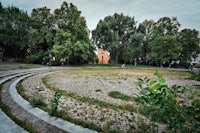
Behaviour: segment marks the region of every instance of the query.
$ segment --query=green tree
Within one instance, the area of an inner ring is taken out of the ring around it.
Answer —
[[[28,32],[30,27],[29,25],[30,21],[28,14],[25,12],[14,6],[8,7],[3,8],[1,4],[0,9],[0,44],[3,48],[5,51],[4,55],[8,58],[12,58],[16,60],[18,60],[18,58],[25,58],[27,49],[28,36]],[[13,50],[12,51],[12,52],[9,51]]]
[[[181,56],[180,58],[182,63],[184,64],[188,62],[192,57],[195,58],[199,54],[200,50],[200,45],[199,47],[200,40],[198,30],[197,32],[194,28],[193,30],[189,29],[184,29],[180,32],[179,37],[179,41],[181,45],[182,49]]]
[[[178,44],[178,32],[180,25],[180,23],[178,22],[176,17],[168,18],[170,17],[162,17],[164,18],[160,18],[154,25],[153,34],[151,41],[150,39],[150,51],[149,58],[152,60],[150,61],[159,62],[161,67],[162,67],[162,64],[168,62],[166,63],[171,63],[172,60],[177,60],[180,55],[181,51],[181,47],[179,42]]]
[[[62,7],[57,9],[54,11],[55,21],[55,26],[56,24],[59,29],[63,30],[63,32],[67,32],[71,34],[71,43],[70,48],[69,46],[70,51],[66,49],[68,53],[68,64],[70,60],[72,64],[73,63],[80,63],[88,61],[90,55],[93,55],[90,53],[95,53],[92,51],[92,47],[91,47],[89,38],[88,31],[85,19],[82,15],[81,17],[81,13],[82,12],[78,11],[77,7],[72,4],[73,3],[68,4],[67,2],[62,2],[64,3],[60,6]]]
[[[138,28],[137,31],[143,35],[142,43],[141,47],[141,51],[142,57],[141,57],[143,62],[146,63],[149,61],[149,55],[150,49],[149,51],[150,47],[149,44],[151,40],[153,37],[154,26],[155,22],[152,20],[145,20],[141,23],[140,23]]]
[[[154,25],[154,35],[159,36],[163,36],[170,35],[177,36],[179,32],[178,31],[180,27],[181,26],[176,17],[168,18],[170,17],[162,17],[164,18],[160,18]]]
[[[103,19],[105,20],[100,20],[96,28],[92,33],[92,37],[95,41],[98,47],[103,48],[109,51],[111,55],[111,59],[115,61],[115,63],[118,63],[120,58],[119,56],[121,55],[124,48],[131,43],[130,39],[129,39],[132,34],[136,32],[136,22],[133,17],[126,16],[121,13],[122,14],[118,14],[116,13],[112,16],[108,16]]]
[[[43,7],[41,8],[33,9],[31,15],[32,28],[31,29],[29,32],[29,36],[30,46],[29,50],[30,52],[28,58],[30,60],[34,63],[42,63],[44,58],[48,56],[49,52],[49,51],[52,47],[53,43],[54,29],[54,20],[53,16],[50,12],[50,9],[46,8],[48,7]]]
[[[168,63],[172,61],[173,60],[177,60],[180,55],[181,51],[181,47],[177,40],[178,39],[174,36],[169,36],[170,35],[166,36],[159,36],[153,39],[150,43],[151,50],[150,55],[149,54],[151,60],[155,61],[160,63],[161,67],[164,62],[168,62]]]
[[[67,32],[63,31],[65,30],[60,29],[56,29],[56,34],[54,39],[55,45],[54,43],[52,50],[51,48],[51,52],[55,55],[56,55],[57,60],[62,60],[60,59],[64,60],[62,61],[67,60],[67,64],[69,64],[70,59],[72,55],[72,46],[71,37],[71,33]]]

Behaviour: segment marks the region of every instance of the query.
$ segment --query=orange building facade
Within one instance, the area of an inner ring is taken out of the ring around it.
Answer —
[[[98,62],[98,64],[108,64],[109,62],[110,55],[109,52],[100,48],[99,48],[97,52]]]

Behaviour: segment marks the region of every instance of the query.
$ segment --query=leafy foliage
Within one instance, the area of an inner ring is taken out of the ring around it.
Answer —
[[[56,115],[59,102],[60,97],[61,99],[62,93],[60,90],[55,90],[54,94],[54,98],[52,99],[50,104],[51,108],[51,111],[50,109],[49,114],[53,116],[54,115]]]
[[[191,78],[190,76],[189,79],[196,80],[196,81],[200,81],[200,72],[196,72],[190,71],[188,72],[191,74]]]
[[[159,63],[160,61],[161,67],[163,62],[169,62],[173,60],[177,60],[180,54],[181,50],[180,44],[178,42],[175,36],[160,36],[156,37],[150,42],[151,52],[149,55],[151,60],[158,61]],[[166,48],[167,46],[167,50]]]
[[[134,33],[136,30],[136,22],[134,19],[134,17],[125,16],[124,14],[118,14],[116,13],[112,16],[108,16],[103,19],[105,20],[100,20],[98,24],[96,29],[93,31],[91,32],[93,33],[92,36],[95,41],[97,44],[97,46],[108,50],[110,51],[111,57],[115,62],[116,63],[118,63],[119,59],[119,55],[121,54],[123,48],[124,48],[130,43],[129,39],[131,35],[134,35]]]
[[[182,47],[182,50],[180,58],[183,63],[189,61],[191,57],[195,57],[194,58],[198,55],[200,51],[200,47],[199,44],[200,40],[198,30],[197,32],[194,28],[193,30],[189,29],[183,29],[180,33],[178,37],[179,40]]]
[[[142,106],[147,105],[149,111],[148,115],[149,115],[152,122],[159,122],[163,123],[167,125],[168,130],[175,132],[188,132],[186,131],[193,132],[200,131],[200,115],[199,111],[200,103],[199,97],[200,95],[196,92],[194,91],[193,87],[190,87],[190,95],[189,97],[185,99],[184,94],[187,90],[186,87],[182,87],[174,85],[170,87],[166,85],[165,80],[162,75],[160,75],[157,70],[154,75],[159,79],[156,80],[152,80],[147,78],[141,79],[138,80],[138,86],[141,90],[141,94],[135,99],[139,104],[140,102]],[[188,101],[192,102],[190,103],[192,104],[188,104]]]
[[[32,98],[30,102],[33,107],[38,107],[45,106],[45,103],[42,101],[43,100],[38,97],[33,97],[35,98]]]
[[[5,8],[1,6],[0,17],[0,47],[1,47],[5,50],[4,55],[6,57],[13,58],[17,60],[19,58],[25,58],[26,54],[27,45],[28,39],[28,34],[30,23],[30,19],[27,13],[14,6],[8,7]],[[12,52],[9,51],[13,50],[12,51]]]

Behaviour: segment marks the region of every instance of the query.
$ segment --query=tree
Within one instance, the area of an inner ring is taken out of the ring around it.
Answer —
[[[154,35],[158,36],[162,36],[171,35],[176,36],[178,35],[178,31],[180,27],[181,26],[176,17],[168,18],[170,17],[162,17],[164,18],[160,18],[154,25]]]
[[[69,31],[72,35],[72,43],[74,43],[78,41],[83,41],[89,43],[88,32],[88,30],[86,24],[85,18],[82,16],[81,15],[81,11],[78,10],[77,7],[72,4],[73,3],[68,4],[67,2],[63,2],[63,5],[62,3],[61,8],[59,8],[54,11],[55,21],[55,25],[59,26],[57,27],[64,30],[65,31]]]
[[[149,51],[150,47],[149,44],[152,38],[153,38],[153,34],[154,26],[155,22],[152,20],[144,20],[143,22],[139,24],[139,26],[137,30],[139,33],[143,34],[142,45],[141,44],[142,59],[145,64],[149,59],[149,55],[150,49]]]
[[[172,60],[177,60],[180,55],[181,49],[180,43],[178,43],[178,30],[180,26],[179,22],[178,22],[176,17],[168,18],[170,17],[162,17],[164,18],[160,18],[154,25],[153,34],[152,38],[150,42],[150,48],[151,50],[149,56],[151,60],[152,61],[159,62],[162,68],[162,65],[164,62],[171,63]]]
[[[197,32],[194,28],[193,30],[191,29],[184,29],[180,32],[179,37],[179,41],[181,45],[182,49],[181,53],[181,57],[180,58],[182,63],[184,64],[193,57],[196,58],[197,54],[198,55],[200,51],[200,45],[199,47],[200,40],[198,30]]]
[[[71,34],[71,43],[69,47],[70,51],[66,49],[66,52],[68,52],[68,64],[70,60],[72,64],[73,63],[81,63],[87,61],[88,61],[89,58],[88,58],[91,53],[95,53],[94,52],[89,50],[92,49],[90,45],[90,42],[88,34],[88,30],[86,24],[85,18],[82,16],[80,11],[78,11],[77,7],[72,4],[73,3],[68,4],[67,2],[63,2],[63,3],[61,6],[61,8],[59,8],[54,11],[55,21],[55,25],[64,32],[67,32]]]
[[[95,30],[93,32],[92,30],[92,35],[93,41],[94,39],[97,44],[97,46],[104,49],[109,50],[109,51],[111,55],[111,59],[115,61],[115,63],[118,63],[119,61],[119,56],[121,55],[124,48],[131,43],[129,39],[132,34],[136,31],[136,22],[133,17],[125,16],[122,13],[120,14],[115,13],[113,16],[108,16],[103,19],[105,20],[100,20]]]
[[[30,52],[28,58],[30,60],[34,63],[42,63],[45,56],[48,56],[49,52],[53,45],[53,37],[55,33],[54,32],[54,20],[53,16],[50,12],[50,9],[46,8],[48,7],[45,7],[41,8],[33,9],[31,15],[32,28],[31,29],[29,32],[29,36],[30,48],[29,47]],[[38,52],[39,51],[41,52]]]
[[[181,47],[177,40],[175,36],[171,36],[167,35],[168,36],[159,36],[153,39],[150,43],[151,50],[150,55],[149,54],[151,60],[155,61],[160,63],[161,67],[162,67],[163,62],[168,62],[168,63],[172,61],[172,60],[176,60],[180,56],[181,48]]]
[[[5,51],[4,55],[8,58],[12,58],[17,60],[19,58],[25,58],[27,49],[28,36],[28,32],[30,27],[29,25],[30,21],[28,14],[25,12],[16,7],[13,6],[4,8],[5,7],[0,6],[0,42],[1,46]],[[12,52],[9,51],[13,50],[12,51]]]
[[[67,60],[67,64],[69,64],[70,59],[72,55],[72,46],[71,37],[71,33],[67,32],[65,32],[65,31],[61,29],[57,29],[56,32],[55,38],[54,39],[54,43],[56,44],[54,44],[52,49],[51,50],[52,53],[56,55],[57,60]]]

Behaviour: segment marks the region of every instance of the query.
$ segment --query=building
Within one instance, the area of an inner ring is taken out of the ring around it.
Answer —
[[[200,64],[200,54],[197,54],[199,55],[195,58],[191,58],[191,62],[190,63],[194,65],[195,64]]]
[[[108,64],[109,62],[110,57],[110,53],[107,51],[100,48],[98,48],[97,54],[98,60],[98,64]]]

